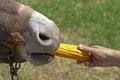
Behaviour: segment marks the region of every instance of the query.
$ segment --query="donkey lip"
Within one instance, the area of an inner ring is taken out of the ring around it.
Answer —
[[[32,53],[33,56],[33,54],[36,55],[43,57],[48,56],[52,58],[55,56],[53,55],[52,55],[49,53]]]
[[[55,56],[48,54],[50,53],[32,53],[29,59],[29,62],[33,64],[33,65],[40,66],[48,63],[52,61],[54,57]]]
[[[54,56],[49,53],[31,53],[34,54],[44,55],[49,56]]]

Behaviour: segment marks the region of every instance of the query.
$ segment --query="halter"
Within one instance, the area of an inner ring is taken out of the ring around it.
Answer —
[[[10,36],[6,37],[8,38],[3,40],[6,40],[1,43],[0,42],[0,46],[2,46],[8,48],[10,51],[10,53],[11,51],[13,55],[13,52],[15,56],[17,53],[14,53],[14,50],[17,45],[22,44],[24,45],[25,40],[24,40],[23,36],[22,36],[28,22],[31,16],[33,10],[29,7],[27,6],[23,6],[23,8],[20,14],[19,14],[16,22],[12,29],[8,35]]]
[[[23,37],[23,33],[29,20],[31,16],[33,11],[30,7],[22,5],[18,3],[14,2],[10,0],[2,0],[1,2],[0,0],[0,4],[5,3],[2,5],[6,5],[8,9],[8,5],[10,4],[7,5],[8,2],[13,3],[13,6],[15,3],[15,7],[17,5],[19,6],[18,9],[20,8],[21,9],[19,13],[20,14],[15,15],[15,18],[12,19],[15,19],[15,23],[11,23],[15,25],[11,26],[10,27],[8,23],[7,26],[5,23],[5,26],[2,22],[3,25],[0,24],[0,32],[3,34],[0,34],[0,51],[1,49],[0,54],[0,62],[9,63],[11,76],[12,80],[13,80],[13,77],[16,76],[17,76],[17,72],[20,67],[20,63],[24,61],[25,60],[20,61],[22,60],[19,60],[21,57],[22,56],[18,56],[18,53],[15,53],[15,50],[16,46],[20,45],[20,44],[24,45],[25,41]],[[0,8],[0,11],[5,11],[2,13],[5,13],[6,8]],[[13,64],[14,62],[15,64],[15,65]],[[2,14],[5,15],[7,14]],[[1,15],[0,17],[2,17]],[[1,52],[2,51],[4,52]],[[18,61],[17,60],[18,58]]]

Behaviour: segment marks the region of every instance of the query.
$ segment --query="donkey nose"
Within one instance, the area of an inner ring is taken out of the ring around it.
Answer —
[[[50,36],[48,35],[47,34],[47,33],[42,34],[44,33],[39,33],[39,40],[42,45],[46,45],[46,46],[51,44],[52,41]]]
[[[43,34],[39,34],[39,38],[43,41],[47,41],[51,39],[47,36]]]
[[[49,51],[53,51],[57,48],[58,48],[60,41],[60,32],[57,26],[54,22],[50,21],[52,22],[49,22],[49,24],[45,24],[47,25],[41,28],[39,34],[38,32],[37,37],[40,39],[38,39],[40,44],[44,46],[44,50],[45,49]],[[48,48],[49,48],[49,49],[48,50]]]

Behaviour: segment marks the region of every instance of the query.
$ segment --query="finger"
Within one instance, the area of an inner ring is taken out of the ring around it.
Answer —
[[[82,64],[84,62],[78,61],[77,60],[77,64]]]
[[[88,68],[94,67],[94,64],[88,61],[83,63],[85,64],[83,65],[90,67]]]

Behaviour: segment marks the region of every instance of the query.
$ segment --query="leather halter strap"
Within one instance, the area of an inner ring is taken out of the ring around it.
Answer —
[[[28,22],[31,16],[33,11],[30,7],[26,6],[22,6],[23,8],[19,16],[18,17],[18,18],[14,26],[13,27],[13,28],[10,33],[8,38],[5,42],[4,45],[8,46],[9,48],[13,49],[15,46],[16,45],[24,43],[24,39],[23,36],[22,36]]]
[[[26,6],[22,6],[23,8],[20,14],[16,23],[15,24],[14,28],[13,28],[12,32],[20,32],[20,34],[23,34],[23,32],[31,16],[33,11],[30,7]]]
[[[24,42],[23,33],[29,20],[31,16],[33,11],[30,7],[26,6],[21,6],[23,7],[19,15],[18,16],[17,20],[14,26],[10,26],[13,27],[9,33],[6,35],[8,35],[7,39],[2,39],[5,41],[1,41],[0,44],[0,48],[4,49],[5,47],[8,51],[6,53],[6,49],[2,54],[0,52],[0,55],[4,54],[3,55],[5,54],[6,56],[9,51],[12,52],[13,52],[16,46],[20,44],[23,44]],[[16,53],[15,52],[12,58],[14,59],[12,59],[15,63],[16,62],[23,62],[18,60],[18,61],[16,59],[20,58],[21,57],[16,55],[20,55]],[[3,62],[8,63],[9,62],[7,58],[6,59],[7,55],[5,58],[1,56],[0,58],[0,62]],[[15,60],[16,60],[15,62],[14,60]],[[1,61],[2,60],[4,61]]]

